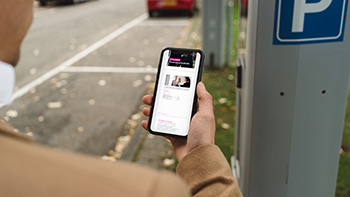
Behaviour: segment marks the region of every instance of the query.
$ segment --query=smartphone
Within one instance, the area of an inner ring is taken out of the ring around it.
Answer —
[[[161,53],[156,81],[150,115],[148,127],[149,132],[156,135],[165,135],[177,137],[187,137],[191,119],[196,111],[197,96],[196,95],[196,88],[198,83],[201,79],[202,71],[204,60],[204,54],[201,50],[195,49],[169,48],[164,48]]]

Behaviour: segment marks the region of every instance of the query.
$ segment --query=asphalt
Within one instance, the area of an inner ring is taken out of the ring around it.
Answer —
[[[128,160],[135,161],[148,134],[143,130],[139,133],[140,111],[141,99],[155,79],[155,73],[161,49],[168,46],[177,46],[182,37],[187,36],[183,32],[189,28],[190,20],[187,16],[163,16],[154,19],[148,18],[145,14],[145,3],[140,0],[121,1],[111,0],[99,0],[75,5],[40,7],[35,7],[35,17],[34,22],[23,44],[21,61],[16,68],[16,98],[13,103],[0,109],[0,114],[21,133],[32,136],[36,143],[70,151],[101,157],[106,155],[109,160],[127,157],[123,153],[129,152]],[[133,139],[138,139],[136,135],[145,136],[134,145]],[[128,151],[132,146],[135,151]],[[96,43],[101,45],[96,48]],[[131,22],[137,19],[137,23]]]

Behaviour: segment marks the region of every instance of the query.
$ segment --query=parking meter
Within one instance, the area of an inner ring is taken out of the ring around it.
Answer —
[[[232,160],[232,167],[244,196],[251,197],[318,196],[334,196],[335,191],[340,150],[348,90],[350,65],[350,29],[348,9],[348,0],[263,0],[250,0],[248,12],[246,53],[240,61],[239,73],[240,79],[237,93],[236,132],[236,152]]]

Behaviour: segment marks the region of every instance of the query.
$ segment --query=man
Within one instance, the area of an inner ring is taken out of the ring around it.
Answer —
[[[171,86],[178,86],[178,79],[177,81],[178,76],[175,76],[175,79],[172,81]]]
[[[168,172],[159,172],[129,163],[121,162],[112,163],[101,161],[100,159],[57,150],[39,145],[35,145],[31,139],[14,132],[14,129],[1,119],[0,124],[0,196],[138,196],[198,196],[242,196],[232,175],[228,164],[221,152],[214,144],[215,126],[211,96],[205,89],[204,85],[200,83],[197,88],[198,94],[198,110],[191,123],[188,139],[169,138],[173,144],[176,156],[179,161],[177,169],[178,174],[187,182],[187,186],[181,179]],[[15,66],[18,62],[20,45],[31,23],[33,16],[33,0],[0,0],[0,102],[9,104],[14,82],[13,69],[11,65]],[[152,96],[148,95],[143,98],[144,103],[151,104]],[[150,108],[144,108],[144,114],[149,115]],[[147,127],[147,121],[143,121],[142,126]]]
[[[185,77],[185,83],[182,85],[180,86],[183,87],[190,88],[190,78],[189,77]]]
[[[179,78],[178,81],[178,83],[176,87],[180,87],[183,83],[181,80],[181,78]]]

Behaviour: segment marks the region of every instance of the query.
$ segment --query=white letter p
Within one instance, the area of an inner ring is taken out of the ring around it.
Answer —
[[[316,13],[321,12],[325,10],[329,7],[332,2],[332,0],[321,0],[320,2],[314,3],[306,3],[306,0],[294,0],[294,11],[293,15],[292,32],[303,32],[304,28],[304,18],[306,13]]]

